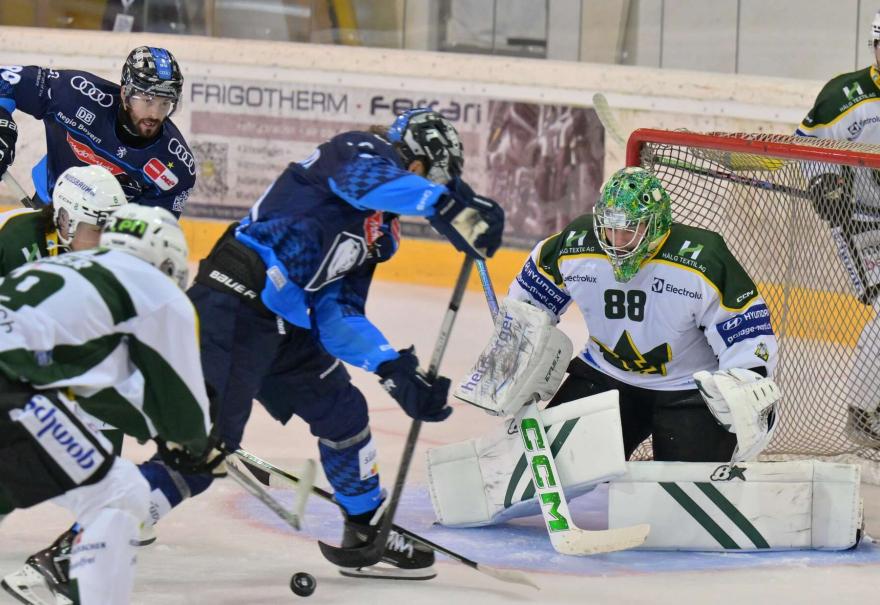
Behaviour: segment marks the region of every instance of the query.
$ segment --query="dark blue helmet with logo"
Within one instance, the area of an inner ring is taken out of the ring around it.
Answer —
[[[450,121],[428,108],[415,108],[399,115],[389,129],[388,134],[389,139],[406,165],[418,159],[425,164],[427,178],[436,183],[445,184],[453,178],[461,175],[464,162],[463,147],[457,131]]]

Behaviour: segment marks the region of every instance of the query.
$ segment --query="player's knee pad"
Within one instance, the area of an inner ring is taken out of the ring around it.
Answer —
[[[149,503],[149,522],[154,524],[184,500],[204,492],[213,482],[214,477],[208,473],[202,474],[183,474],[169,468],[160,460],[155,458],[139,465],[138,469],[149,485],[150,490]]]
[[[430,493],[437,519],[443,525],[464,527],[485,525],[502,522],[512,518],[541,513],[518,429],[513,420],[509,419],[493,432],[483,437],[428,450],[428,476]],[[545,409],[541,414],[556,462],[565,495],[569,499],[589,491],[595,484],[623,473],[625,465],[617,391],[610,391]]]
[[[323,438],[319,440],[319,451],[324,472],[334,489],[334,497],[343,507],[349,515],[356,515],[374,510],[381,503],[376,449],[367,425],[360,432],[346,439],[335,441]]]

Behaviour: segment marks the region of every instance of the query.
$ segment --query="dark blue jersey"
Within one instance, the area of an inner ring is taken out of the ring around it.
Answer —
[[[45,201],[50,200],[56,179],[67,168],[86,164],[101,165],[119,178],[129,201],[168,209],[179,216],[194,184],[196,168],[194,158],[181,133],[169,119],[164,122],[160,136],[145,148],[127,146],[117,135],[117,118],[120,102],[120,86],[89,73],[75,70],[54,70],[33,66],[0,67],[0,106],[11,112],[16,108],[44,122],[48,154],[33,168],[32,175],[37,194]]]
[[[438,200],[448,193],[447,188],[404,170],[397,154],[386,140],[365,132],[347,132],[319,146],[304,162],[290,164],[253,207],[236,232],[237,239],[259,252],[267,267],[267,279],[261,298],[269,309],[298,326],[316,330],[322,344],[333,355],[351,364],[372,371],[384,361],[396,358],[397,354],[378,329],[365,316],[366,297],[376,263],[386,260],[396,251],[396,214],[431,216]]]

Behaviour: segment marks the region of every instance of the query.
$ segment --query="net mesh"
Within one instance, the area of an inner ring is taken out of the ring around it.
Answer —
[[[769,306],[780,349],[775,378],[782,390],[781,422],[766,453],[771,455],[834,456],[848,454],[872,461],[880,460],[880,423],[873,412],[880,400],[880,322],[873,304],[880,282],[880,170],[880,146],[776,135],[723,134],[696,135],[659,131],[638,131],[631,137],[627,163],[653,169],[672,197],[674,220],[721,233],[730,249],[758,285]],[[650,457],[649,442],[635,456]]]

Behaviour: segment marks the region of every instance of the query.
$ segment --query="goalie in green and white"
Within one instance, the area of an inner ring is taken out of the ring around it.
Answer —
[[[630,488],[644,491],[637,465],[647,464],[654,474],[647,485],[710,476],[719,467],[754,459],[769,442],[776,427],[779,391],[771,377],[776,364],[777,344],[766,305],[757,288],[718,233],[672,222],[671,200],[656,176],[641,168],[626,168],[615,173],[604,186],[594,214],[585,214],[535,247],[512,285],[497,317],[494,336],[469,376],[456,388],[455,395],[496,415],[511,416],[534,395],[551,401],[542,413],[566,497],[573,498],[600,482],[624,474]],[[429,450],[430,492],[439,522],[453,526],[484,525],[539,511],[515,424],[508,421],[488,436]],[[688,534],[670,510],[658,515],[651,511],[654,498],[640,498],[637,491],[616,501],[615,527],[648,522],[651,526],[647,548],[704,548],[706,544]],[[565,361],[564,336],[553,326],[573,302],[579,307],[591,332],[587,344],[568,366],[568,376],[557,390]],[[757,480],[743,499],[760,503],[760,512],[745,505],[742,515],[785,520],[790,501],[780,502]],[[774,526],[768,530],[773,548],[803,547],[803,533]],[[647,437],[653,437],[654,463],[625,463]],[[799,470],[790,475],[800,482],[813,474]],[[807,507],[822,509],[809,498],[801,498]],[[842,531],[848,536],[853,523],[845,523]],[[809,478],[804,489],[814,493]],[[858,489],[847,479],[847,490]],[[741,490],[738,481],[726,485]]]

